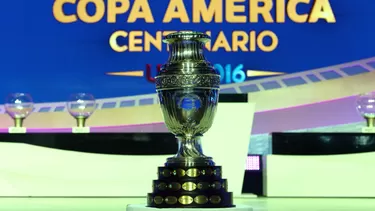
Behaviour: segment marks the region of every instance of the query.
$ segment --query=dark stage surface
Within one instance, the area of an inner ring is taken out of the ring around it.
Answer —
[[[31,134],[0,134],[0,142],[24,143],[43,147],[47,147],[56,149],[92,153],[106,154],[129,155],[156,155],[172,154],[176,153],[177,145],[174,135],[170,133],[124,133],[120,134],[116,133],[95,133],[81,134],[59,133],[35,133]]]
[[[370,152],[375,151],[375,134],[357,133],[272,133],[272,154],[285,155],[329,155],[342,154],[359,153]]]

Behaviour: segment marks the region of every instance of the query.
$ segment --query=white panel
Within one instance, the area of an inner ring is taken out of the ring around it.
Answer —
[[[59,150],[17,143],[0,143],[0,196],[126,196],[144,196],[151,191],[152,180],[157,179],[157,167],[164,165],[167,156],[134,156],[94,154]],[[228,178],[230,190],[237,195],[241,194],[249,142],[254,111],[254,105],[249,103],[221,103],[219,107],[212,130],[208,132],[203,141],[207,154],[213,156],[218,165],[223,165],[224,177]]]
[[[0,186],[0,196],[144,196],[151,191],[152,184],[152,180],[157,178],[156,172],[158,166],[163,164],[167,156],[129,156],[107,155],[84,153],[58,150],[17,143],[0,143]]]
[[[373,181],[375,177],[375,166],[373,165],[375,158],[375,153],[359,153],[357,154],[331,155],[323,156],[291,156],[271,155],[266,157],[266,174],[265,178],[266,192],[266,196],[277,197],[375,197],[375,184]]]
[[[242,189],[244,177],[244,169],[245,169],[249,143],[251,134],[251,131],[255,109],[255,103],[221,103],[218,107],[217,113],[212,127],[204,136],[202,141],[204,152],[207,155],[213,157],[216,164],[222,166],[223,177],[228,179],[229,190],[232,191],[235,197],[242,195]]]

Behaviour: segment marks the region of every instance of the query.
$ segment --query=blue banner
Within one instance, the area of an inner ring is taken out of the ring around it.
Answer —
[[[72,92],[90,92],[97,98],[104,98],[154,93],[153,78],[157,72],[158,66],[166,61],[168,56],[167,47],[162,41],[162,36],[175,31],[188,30],[201,31],[210,34],[213,39],[207,45],[207,57],[221,74],[223,84],[234,83],[257,79],[258,74],[251,74],[251,70],[281,73],[293,73],[352,61],[375,56],[374,21],[373,14],[375,6],[375,1],[370,0],[209,0],[43,0],[34,0],[3,1],[0,26],[2,30],[0,34],[1,51],[0,64],[3,79],[0,85],[0,99],[11,92],[29,92],[37,102],[65,101]]]

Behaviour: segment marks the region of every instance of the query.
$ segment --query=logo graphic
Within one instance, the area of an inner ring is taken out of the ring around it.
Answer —
[[[242,64],[237,65],[229,64],[215,64],[214,67],[221,75],[221,84],[241,83],[245,81],[249,78],[258,77],[273,76],[286,74],[282,72],[276,72],[260,70],[253,70],[249,69],[244,71],[244,65]],[[156,71],[155,74],[153,74],[152,68],[152,64],[146,64],[146,70],[132,70],[117,72],[108,72],[107,75],[116,76],[139,77],[145,77],[148,82],[152,83],[156,82],[153,76],[160,70],[161,66],[159,63],[156,67]]]

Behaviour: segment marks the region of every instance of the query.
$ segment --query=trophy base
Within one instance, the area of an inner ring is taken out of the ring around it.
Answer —
[[[375,133],[375,127],[363,127],[362,129],[362,133]]]
[[[159,167],[158,170],[159,179],[153,181],[153,192],[148,194],[147,199],[147,206],[157,208],[226,208],[235,207],[233,204],[233,198],[232,193],[227,191],[227,180],[222,178],[221,166],[196,166],[194,167],[166,166],[164,167]]]
[[[167,163],[166,161],[165,166],[170,167],[186,167],[205,166],[215,166],[215,164],[212,159],[211,157],[169,157],[171,158],[167,158]]]
[[[22,133],[26,133],[27,131],[28,130],[24,127],[9,127],[8,129],[8,133],[17,133],[15,134],[19,133],[17,134]]]
[[[237,205],[236,207],[222,208],[202,208],[201,210],[208,211],[224,211],[222,210],[229,211],[252,211],[253,209],[252,207],[244,205]],[[158,210],[158,208],[150,207],[148,207],[142,204],[130,204],[129,206],[128,204],[126,211],[154,211]],[[187,211],[182,209],[186,209],[184,208],[173,208],[173,211]],[[196,211],[200,210],[199,208],[195,208],[194,210]]]
[[[90,133],[90,127],[73,127],[72,129],[72,133]]]

